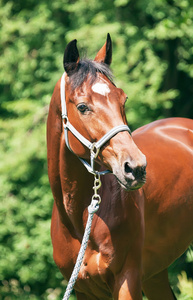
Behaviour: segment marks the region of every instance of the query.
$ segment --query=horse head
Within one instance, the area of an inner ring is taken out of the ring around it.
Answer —
[[[68,116],[68,121],[77,132],[88,141],[93,144],[100,140],[110,131],[114,128],[126,128],[127,122],[125,112],[125,104],[127,97],[123,90],[115,86],[112,79],[112,74],[109,67],[112,59],[112,45],[110,36],[108,33],[106,42],[97,54],[93,61],[86,59],[80,61],[76,40],[71,41],[67,46],[64,55],[65,83],[65,103]],[[131,135],[127,129],[117,132],[104,142],[96,156],[96,163],[107,169],[114,174],[122,186],[126,189],[134,189],[139,188],[145,183],[146,169],[146,158],[138,148],[134,142]],[[68,130],[68,141],[70,149],[79,157],[85,160],[89,159],[89,150],[81,140],[74,134]]]

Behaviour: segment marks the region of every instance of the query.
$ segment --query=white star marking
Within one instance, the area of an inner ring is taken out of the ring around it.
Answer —
[[[92,86],[92,90],[96,93],[101,94],[99,95],[105,96],[110,93],[110,90],[107,84],[103,83],[97,83]]]

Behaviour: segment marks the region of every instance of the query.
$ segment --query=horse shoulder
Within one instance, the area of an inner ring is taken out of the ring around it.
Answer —
[[[59,96],[60,89],[60,85],[59,87],[60,82],[58,81],[55,87],[52,97],[50,105],[48,117],[47,122],[47,152],[48,170],[48,174],[51,187],[53,193],[54,199],[56,199],[61,196],[61,186],[60,181],[59,166],[60,144],[61,137],[62,131],[61,115],[60,106],[60,94]]]
[[[69,279],[71,275],[74,265],[75,264],[78,251],[79,251],[80,245],[79,241],[75,238],[74,239],[73,234],[71,231],[71,227],[67,225],[64,224],[64,220],[62,219],[61,221],[61,215],[59,215],[58,210],[59,209],[56,203],[57,202],[54,202],[52,214],[51,227],[51,235],[53,247],[53,257],[56,264],[65,278]],[[66,218],[66,222],[67,224],[67,220]]]

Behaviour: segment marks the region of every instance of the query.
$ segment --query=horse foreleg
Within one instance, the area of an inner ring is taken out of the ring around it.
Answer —
[[[170,286],[168,279],[168,274],[167,269],[155,275],[149,279],[147,281],[143,282],[142,287],[145,294],[149,300],[177,300]]]
[[[120,275],[116,276],[115,281],[114,293],[113,295],[115,300],[142,300],[141,283],[141,279],[140,272],[137,270],[130,270],[123,274],[118,274]]]

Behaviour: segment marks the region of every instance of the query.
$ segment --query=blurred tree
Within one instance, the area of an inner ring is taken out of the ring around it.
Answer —
[[[115,82],[128,94],[127,111],[128,122],[133,129],[161,117],[180,116],[193,117],[192,89],[193,85],[193,6],[192,0],[114,0],[57,0],[53,1],[41,0],[37,1],[29,0],[0,0],[0,111],[0,196],[1,200],[0,213],[0,299],[56,299],[64,289],[60,284],[62,277],[52,261],[52,249],[49,231],[52,206],[53,202],[47,176],[45,126],[49,103],[53,89],[63,70],[62,60],[65,47],[70,40],[77,38],[81,55],[94,58],[96,53],[105,42],[107,33],[111,34],[113,42],[113,59],[112,68],[115,74]],[[192,259],[185,257],[182,267],[187,273],[188,278],[193,277]],[[171,269],[171,275],[180,271]]]

